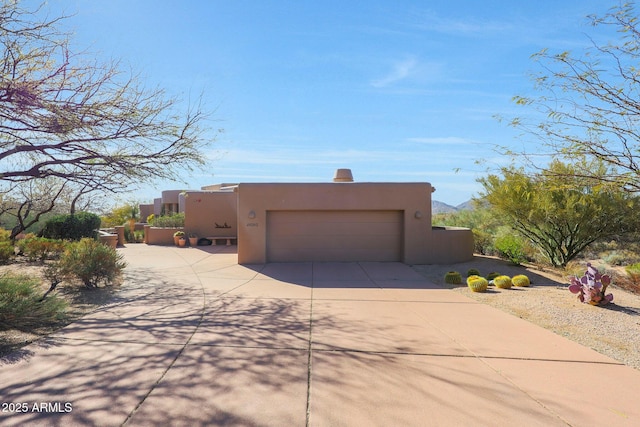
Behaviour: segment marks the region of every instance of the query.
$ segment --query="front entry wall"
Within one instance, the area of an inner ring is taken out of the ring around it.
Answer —
[[[267,262],[340,261],[344,262],[355,261],[401,261],[402,255],[403,212],[390,210],[370,211],[324,211],[317,210],[313,211],[267,211]]]
[[[303,260],[312,261],[400,261],[411,264],[427,263],[429,251],[428,244],[431,234],[431,186],[427,183],[241,183],[238,187],[238,263],[243,264],[256,264],[275,261],[290,262]]]

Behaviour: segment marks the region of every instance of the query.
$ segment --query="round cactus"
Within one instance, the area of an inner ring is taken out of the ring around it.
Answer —
[[[479,276],[480,274],[480,273],[477,269],[473,268],[472,268],[467,271],[467,277],[472,276]]]
[[[484,278],[477,276],[471,280],[467,280],[468,286],[471,291],[476,292],[483,292],[487,290],[488,286],[488,281]]]
[[[460,273],[455,271],[451,271],[446,273],[444,279],[446,284],[461,284],[462,282],[462,278]]]
[[[501,276],[501,274],[497,272],[490,272],[486,277],[487,280],[490,281],[495,279],[496,277]]]
[[[505,275],[502,275],[497,277],[493,280],[494,284],[497,288],[504,289],[508,289],[512,287],[512,281],[510,277]]]
[[[469,284],[470,282],[479,278],[482,278],[478,275],[470,275],[472,276],[468,276],[466,280],[466,283]]]
[[[528,277],[525,275],[517,275],[512,278],[512,284],[517,287],[527,287],[530,285],[530,281]]]

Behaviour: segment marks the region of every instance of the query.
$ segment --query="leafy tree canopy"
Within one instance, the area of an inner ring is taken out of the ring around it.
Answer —
[[[590,23],[604,34],[613,29],[618,38],[606,43],[589,40],[591,46],[585,50],[575,52],[567,51],[556,52],[546,49],[533,56],[542,69],[534,78],[536,91],[534,96],[517,96],[513,99],[518,104],[528,107],[531,114],[527,117],[517,117],[510,122],[515,127],[535,136],[538,144],[534,153],[506,151],[520,158],[524,155],[535,164],[535,157],[541,153],[562,158],[568,162],[579,161],[586,156],[592,160],[598,160],[607,165],[609,174],[603,175],[591,170],[576,170],[580,175],[621,186],[627,190],[635,192],[640,191],[640,87],[640,30],[638,24],[638,14],[633,1],[617,5],[602,16],[589,16]],[[537,164],[549,173],[552,169]]]
[[[479,180],[484,188],[483,198],[491,205],[492,209],[503,217],[506,223],[523,236],[530,240],[548,260],[553,266],[564,266],[590,244],[601,238],[638,230],[640,202],[638,198],[611,185],[603,185],[601,178],[607,175],[609,169],[601,162],[583,162],[578,166],[565,164],[557,160],[549,165],[548,170],[534,175],[526,175],[522,169],[506,168],[502,171],[502,176],[492,175]],[[584,171],[590,171],[587,178]]]

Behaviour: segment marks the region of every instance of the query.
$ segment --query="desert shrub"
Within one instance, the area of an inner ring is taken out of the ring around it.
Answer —
[[[461,284],[462,282],[462,278],[460,273],[455,271],[451,271],[446,273],[444,279],[445,279],[445,283],[450,284]]]
[[[58,239],[52,239],[35,237],[31,237],[19,241],[18,245],[20,252],[24,255],[31,261],[38,261],[43,262],[49,259],[58,258],[63,251],[64,251],[65,245],[63,241]]]
[[[65,315],[66,303],[54,295],[42,300],[39,281],[24,275],[17,275],[7,274],[0,276],[0,330],[16,329],[21,330],[30,330],[35,327],[42,326],[49,326],[64,319]]]
[[[0,241],[0,263],[5,263],[9,261],[14,255],[14,245],[9,241]]]
[[[123,256],[114,249],[99,242],[94,239],[84,238],[79,241],[68,244],[67,248],[60,258],[57,264],[57,268],[59,275],[67,280],[80,280],[87,288],[94,288],[98,287],[100,283],[111,284],[120,276],[126,264],[123,260]]]
[[[140,230],[133,230],[133,232],[130,228],[126,227],[124,229],[124,237],[126,242],[129,243],[138,243],[143,241],[144,239],[144,231]]]
[[[75,241],[88,237],[96,238],[96,232],[99,228],[101,223],[100,217],[95,214],[85,212],[81,212],[71,215],[56,215],[47,221],[42,231],[42,236],[47,238],[54,239],[74,240]]]
[[[634,263],[636,264],[632,264],[625,267],[625,270],[629,276],[630,277],[635,281],[640,282],[640,263]]]
[[[627,275],[621,274],[614,274],[614,278],[613,282],[616,287],[620,288],[633,293],[640,296],[640,264],[633,264],[625,268]]]
[[[492,255],[496,252],[493,242],[493,235],[487,232],[481,230],[473,229],[472,231],[474,239],[474,252],[483,255]]]
[[[479,270],[475,269],[476,268],[472,268],[467,271],[467,277],[472,276],[479,276],[480,274]]]
[[[494,242],[494,245],[500,257],[508,260],[515,265],[519,265],[526,260],[525,251],[525,244],[521,238],[512,234],[504,234],[497,237]]]
[[[9,241],[11,232],[10,231],[3,228],[0,228],[0,242],[7,241]]]
[[[155,217],[153,221],[153,227],[170,228],[175,228],[184,227],[184,213],[177,213],[179,214],[168,215]]]
[[[614,250],[607,253],[601,259],[606,263],[610,265],[621,266],[627,264],[634,263],[639,261],[638,255],[634,252],[629,250],[622,249],[618,250]]]

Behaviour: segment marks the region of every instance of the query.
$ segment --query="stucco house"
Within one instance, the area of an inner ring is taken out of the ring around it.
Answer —
[[[434,189],[428,182],[411,183],[353,182],[351,170],[339,168],[332,182],[316,183],[248,183],[211,185],[195,191],[166,191],[151,205],[141,205],[141,214],[168,212],[184,212],[186,233],[237,244],[238,260],[239,264],[255,264],[271,262],[336,261],[392,261],[410,264],[431,264],[463,262],[473,257],[473,235],[469,229],[446,227],[431,227],[431,195]],[[147,238],[147,244],[167,244],[167,240]]]

